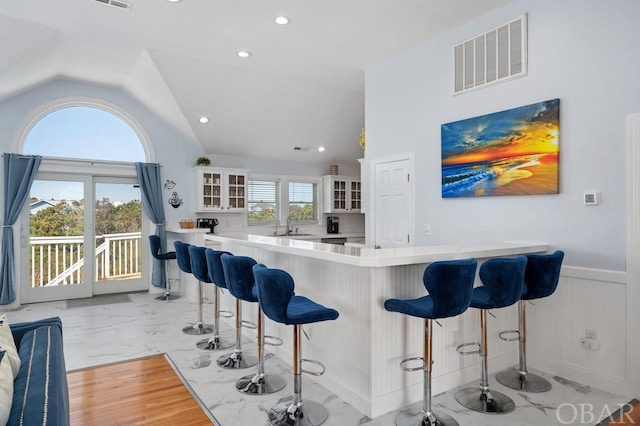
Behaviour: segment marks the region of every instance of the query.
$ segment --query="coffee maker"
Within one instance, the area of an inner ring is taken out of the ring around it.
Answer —
[[[327,219],[327,233],[330,234],[338,234],[339,232],[339,217],[335,216],[328,216]]]
[[[196,222],[197,227],[200,228],[209,228],[209,232],[213,234],[215,226],[218,225],[218,220],[215,218],[198,218]]]

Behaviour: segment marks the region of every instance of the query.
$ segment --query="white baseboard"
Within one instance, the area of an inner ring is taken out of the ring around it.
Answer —
[[[535,369],[551,375],[557,376],[574,381],[592,387],[615,394],[630,397],[637,397],[637,395],[629,395],[629,384],[625,378],[612,376],[578,366],[553,360],[541,358],[528,354],[528,369]]]

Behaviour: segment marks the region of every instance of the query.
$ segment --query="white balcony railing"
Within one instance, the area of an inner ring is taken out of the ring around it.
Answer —
[[[82,236],[71,236],[67,237],[30,237],[30,287],[37,287],[78,284],[84,282],[84,241]],[[96,236],[95,267],[95,281],[104,281],[139,277],[141,272],[141,255],[140,250],[141,232],[131,233],[109,234]]]

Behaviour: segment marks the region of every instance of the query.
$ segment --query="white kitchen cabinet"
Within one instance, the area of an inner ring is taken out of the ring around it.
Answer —
[[[334,175],[323,176],[323,191],[324,213],[361,213],[362,199],[361,178],[353,177]]]
[[[197,191],[196,198],[196,212],[208,212],[223,213],[228,212],[243,212],[247,210],[247,182],[248,170],[207,167],[195,167]]]

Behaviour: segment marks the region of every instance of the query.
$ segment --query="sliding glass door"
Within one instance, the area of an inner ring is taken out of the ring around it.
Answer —
[[[23,302],[27,303],[87,297],[99,294],[146,290],[145,278],[147,274],[143,273],[142,216],[140,191],[135,178],[109,178],[105,177],[52,174],[45,173],[38,176],[31,189],[28,218],[29,240],[22,255],[23,262]]]
[[[122,178],[118,179],[96,179],[95,185],[94,220],[95,230],[94,234],[95,242],[95,278],[92,293],[97,294],[143,290],[148,287],[142,282],[142,212],[140,188],[135,180]]]

